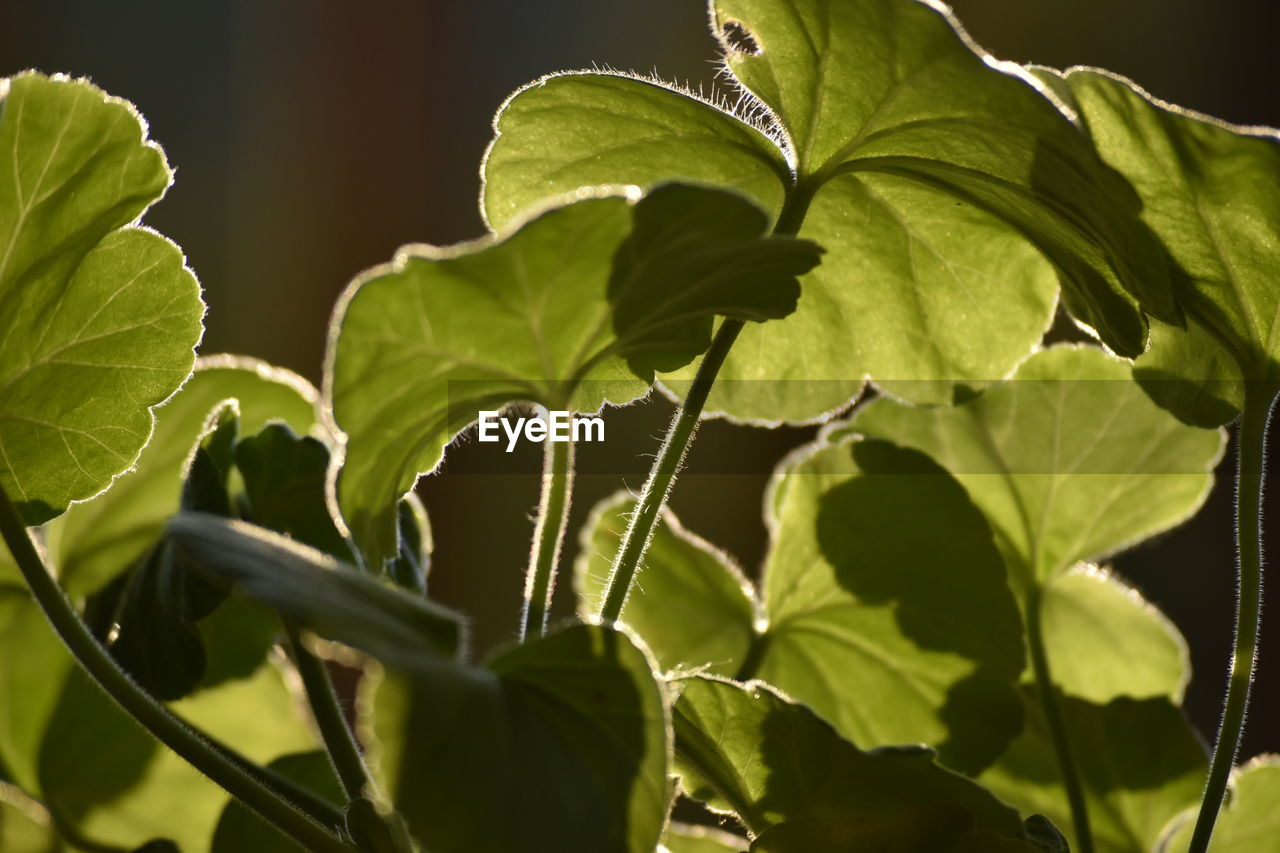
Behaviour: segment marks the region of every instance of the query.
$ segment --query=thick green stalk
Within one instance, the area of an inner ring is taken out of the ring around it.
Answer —
[[[1244,407],[1239,421],[1237,482],[1236,531],[1238,560],[1237,613],[1234,648],[1223,714],[1206,784],[1189,851],[1193,853],[1206,853],[1242,737],[1258,648],[1262,585],[1262,498],[1268,424],[1274,399],[1273,389],[1260,383],[1247,383]]]
[[[574,476],[574,459],[573,444],[569,441],[559,442],[547,440],[544,451],[544,466],[537,523],[527,572],[520,635],[521,640],[543,636],[546,630],[558,563],[567,526]]]
[[[669,429],[627,528],[605,589],[600,618],[607,622],[616,621],[619,617],[642,558],[654,531],[660,512],[683,461],[710,391],[729,351],[744,325],[744,321],[725,318],[703,358],[688,392]]]
[[[0,487],[0,532],[40,607],[77,661],[105,693],[152,735],[288,837],[295,839],[307,849],[319,853],[351,853],[352,849],[330,829],[296,807],[245,766],[246,762],[225,750],[172,714],[169,710],[139,687],[96,639],[46,567],[7,493]]]
[[[372,781],[353,733],[347,723],[330,678],[323,662],[304,647],[298,628],[292,621],[285,619],[285,627],[291,655],[303,684],[314,719],[336,774],[348,799],[354,800],[366,795],[372,799]]]
[[[1042,622],[1042,587],[1037,583],[1032,583],[1028,594],[1026,612],[1028,644],[1039,697],[1049,731],[1062,780],[1066,791],[1076,838],[1076,845],[1073,849],[1078,853],[1093,853],[1094,847],[1087,805],[1068,731],[1059,700],[1060,692],[1053,681],[1043,637]]]

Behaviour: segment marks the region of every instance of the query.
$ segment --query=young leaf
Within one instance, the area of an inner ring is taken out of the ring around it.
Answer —
[[[162,195],[171,177],[160,148],[146,140],[140,118],[128,103],[110,98],[89,83],[26,73],[0,82],[0,186],[0,485],[14,498],[24,519],[33,526],[63,513],[71,502],[93,497],[131,466],[153,430],[152,408],[173,394],[191,372],[203,311],[198,286],[177,246],[155,233],[129,224]]]
[[[0,849],[8,853],[60,853],[64,849],[50,826],[49,816],[40,805],[24,796],[21,792],[4,782],[0,782]]]
[[[284,422],[301,435],[309,432],[317,425],[318,392],[300,376],[249,358],[213,355],[197,360],[195,373],[175,396],[157,411],[156,430],[133,471],[119,478],[108,493],[91,502],[75,505],[45,528],[52,561],[59,569],[59,581],[73,598],[96,591],[143,556],[162,533],[165,522],[178,510],[181,485],[191,454],[211,411],[224,401],[235,399],[243,433],[252,435],[274,419]]]
[[[1018,815],[976,784],[937,765],[930,749],[903,747],[864,752],[838,734],[805,706],[787,701],[762,682],[739,684],[697,676],[681,683],[683,690],[673,709],[677,769],[684,791],[718,809],[735,813],[757,840],[750,849],[778,853],[880,849],[912,853],[930,851],[1033,851]]]
[[[766,561],[760,608],[767,622],[757,621],[739,574],[715,551],[670,522],[662,527],[621,617],[652,645],[662,665],[759,677],[813,708],[845,737],[867,747],[916,742],[938,744],[944,764],[974,773],[994,760],[1019,730],[1020,704],[1014,687],[1024,664],[1021,622],[988,526],[957,483],[920,454],[879,442],[843,442],[832,446],[821,440],[788,460],[775,476],[768,522],[773,535]],[[597,511],[597,526],[578,566],[579,592],[588,603],[616,538],[611,530],[628,506]],[[673,600],[699,611],[684,618],[668,615]]]
[[[512,96],[495,120],[496,135],[485,162],[485,212],[499,224],[556,194],[599,183],[648,185],[674,176],[743,188],[780,216],[779,226],[827,245],[833,255],[805,281],[807,300],[784,322],[747,330],[721,373],[729,381],[708,405],[740,417],[805,419],[845,403],[867,374],[877,380],[916,380],[906,389],[919,400],[947,401],[954,383],[975,385],[1001,378],[1040,337],[1052,312],[1057,282],[1032,245],[1056,268],[1069,307],[1115,350],[1132,357],[1143,350],[1146,326],[1134,300],[1173,323],[1180,317],[1170,294],[1167,255],[1137,219],[1138,202],[1129,186],[1108,170],[1058,105],[1028,73],[980,53],[941,5],[900,0],[724,0],[712,3],[713,25],[725,48],[730,75],[747,90],[730,116],[686,93],[648,82],[604,73],[565,74],[539,80]],[[784,380],[782,388],[755,389],[758,379]]]
[[[768,225],[765,214],[737,194],[670,184],[634,203],[623,197],[594,197],[542,213],[507,234],[452,248],[408,247],[392,264],[375,269],[352,284],[340,304],[331,333],[325,385],[336,425],[346,433],[346,459],[337,478],[336,497],[353,536],[374,569],[396,554],[396,505],[420,474],[438,466],[447,443],[483,411],[526,400],[557,410],[597,411],[606,401],[627,402],[646,392],[655,370],[690,361],[708,346],[715,314],[756,321],[784,316],[794,309],[799,292],[795,277],[815,265],[820,249],[807,241],[760,237]]]
[[[1280,836],[1280,812],[1275,808],[1280,801],[1280,757],[1264,754],[1236,769],[1233,779],[1234,788],[1226,806],[1219,816],[1209,848],[1210,853],[1269,853]],[[1189,847],[1195,814],[1190,814],[1160,849],[1175,852]]]
[[[391,587],[311,547],[255,525],[200,513],[181,513],[170,522],[168,530],[180,550],[207,571],[240,587],[246,594],[265,603],[319,635],[359,648],[389,663],[410,667],[433,667],[457,654],[463,642],[463,625],[460,616],[436,604]]]
[[[727,556],[683,528],[672,511],[666,508],[646,553],[646,565],[629,598],[624,621],[643,638],[663,671],[685,668],[730,676],[736,673],[756,641],[754,590]],[[584,619],[596,613],[612,562],[636,500],[621,492],[595,506],[582,531],[580,556],[573,572],[579,613]]]
[[[292,840],[285,837],[236,800],[231,800],[222,812],[209,845],[210,853],[264,853],[278,851],[306,851]],[[270,767],[283,777],[295,782],[336,806],[345,804],[343,793],[326,754],[322,751],[311,751],[282,756],[271,762]]]
[[[1168,820],[1198,800],[1208,766],[1204,746],[1181,710],[1162,697],[1139,700],[1119,698],[1103,705],[1066,697],[1059,700],[1070,738],[1089,813],[1096,853],[1149,853]],[[1048,729],[1033,689],[1026,689],[1027,724],[1023,732],[1001,759],[977,778],[997,796],[1023,811],[1045,814],[1067,835],[1074,851],[1078,846],[1073,834],[1071,812]]]
[[[1058,346],[1035,354],[1021,365],[1013,378],[952,409],[915,409],[881,399],[860,410],[851,424],[856,431],[924,451],[955,476],[986,515],[1008,564],[1015,590],[1067,570],[1078,561],[1102,557],[1180,523],[1196,511],[1207,496],[1226,439],[1222,431],[1187,427],[1153,404],[1131,377],[1129,365],[1092,347]]]
[[[243,479],[245,491],[242,516],[258,525],[283,534],[349,563],[355,562],[355,556],[345,539],[336,528],[325,501],[325,484],[330,458],[329,450],[321,441],[308,436],[298,437],[286,424],[268,424],[258,434],[241,440],[235,448],[235,463]]]
[[[603,853],[651,853],[660,838],[671,796],[667,778],[669,755],[665,701],[645,655],[624,634],[602,626],[577,625],[501,653],[484,669],[455,666],[404,672],[389,671],[373,696],[373,723],[384,785],[415,836],[427,849],[493,853],[559,853],[573,849]]]
[[[1188,319],[1188,332],[1169,329],[1153,341],[1152,353],[1139,362],[1154,381],[1157,397],[1194,422],[1216,424],[1230,420],[1241,403],[1231,390],[1241,379],[1264,382],[1274,389],[1280,381],[1280,288],[1275,287],[1275,271],[1280,264],[1280,248],[1274,236],[1280,228],[1280,133],[1273,129],[1235,126],[1158,101],[1127,80],[1093,69],[1073,69],[1057,82],[1068,90],[1103,159],[1130,181],[1142,199],[1142,218],[1164,241],[1177,264],[1176,296]],[[1175,349],[1177,361],[1164,350]]]
[[[1141,699],[1160,696],[1180,705],[1190,675],[1189,654],[1185,640],[1166,616],[1142,598],[1140,593],[1113,575],[1094,566],[1080,565],[1049,580],[1043,591],[1040,611],[1046,650],[1055,683],[1064,693],[1101,705],[1120,697]]]

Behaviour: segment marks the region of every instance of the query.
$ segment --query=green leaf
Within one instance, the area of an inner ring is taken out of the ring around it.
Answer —
[[[1212,484],[1212,471],[1222,456],[1225,433],[1186,426],[1156,406],[1132,379],[1128,364],[1091,347],[1059,346],[1033,354],[1010,380],[953,409],[916,409],[879,399],[859,411],[851,424],[856,431],[924,451],[953,474],[989,519],[1017,590],[1067,570],[1075,563],[1113,553],[1182,522],[1201,506]]]
[[[659,849],[660,853],[744,853],[747,849],[747,841],[738,836],[704,826],[671,823],[668,827],[663,839],[663,844]]]
[[[38,804],[24,796],[21,792],[4,782],[0,782],[0,849],[8,853],[60,853],[63,848],[49,824],[48,814]]]
[[[426,594],[432,547],[432,535],[425,509],[417,495],[411,492],[399,501],[397,512],[397,528],[399,543],[399,551],[395,558],[390,561],[388,574],[400,588],[423,595]]]
[[[215,356],[198,359],[195,372],[181,390],[157,412],[156,430],[133,471],[119,478],[108,493],[89,503],[76,505],[46,528],[52,561],[59,569],[61,583],[73,598],[95,591],[141,558],[161,535],[166,521],[178,510],[181,484],[194,447],[211,411],[224,401],[235,400],[243,432],[253,434],[270,421],[281,420],[301,435],[316,428],[318,392],[296,374],[244,357]]]
[[[387,662],[411,668],[432,668],[457,654],[463,642],[463,624],[460,616],[434,603],[392,587],[313,548],[255,525],[200,513],[182,513],[170,522],[169,531],[179,549],[204,569],[238,586],[248,595],[276,609],[321,636],[359,648]]]
[[[759,677],[813,708],[845,737],[867,747],[918,742],[937,744],[944,764],[974,773],[994,760],[1019,730],[1020,706],[1015,686],[1024,664],[1021,621],[988,525],[954,479],[920,454],[879,442],[845,440],[833,445],[822,440],[793,455],[774,477],[767,523],[773,534],[765,564],[759,628],[740,576],[716,551],[669,521],[661,526],[621,617],[653,647],[664,669],[683,668]],[[607,506],[596,513],[597,525],[583,554],[616,552],[616,530],[629,506]],[[579,591],[590,596],[606,561],[593,555],[578,563]]]
[[[244,439],[235,447],[235,463],[243,479],[245,494],[244,517],[254,523],[288,536],[347,562],[356,562],[354,554],[329,513],[325,498],[325,484],[330,455],[325,443],[308,436],[298,437],[287,425],[276,423],[265,427],[256,435]]]
[[[1122,697],[1103,705],[1062,696],[1060,703],[1086,799],[1096,853],[1149,853],[1168,821],[1199,798],[1208,767],[1204,746],[1182,711],[1163,697],[1136,700]],[[1026,688],[1027,726],[1000,761],[977,778],[996,795],[1020,810],[1045,814],[1067,835],[1073,850],[1079,848],[1073,832],[1070,805],[1061,781],[1053,744],[1033,689]]]
[[[629,598],[624,621],[643,638],[664,672],[682,667],[726,675],[735,674],[756,640],[754,592],[738,567],[724,554],[682,527],[672,511],[664,508],[661,524],[657,526],[646,553],[644,569]],[[635,500],[622,492],[597,504],[583,528],[579,556],[574,573],[579,615],[586,619],[595,613],[626,525],[635,507]]]
[[[61,642],[49,627],[46,618],[26,590],[0,588],[0,649],[6,650],[0,656],[0,764],[15,783],[31,796],[41,796],[38,766],[40,745],[66,676],[74,664]]]
[[[555,410],[596,411],[606,402],[625,403],[645,393],[656,369],[689,361],[708,347],[715,314],[760,321],[792,312],[799,292],[795,277],[815,265],[819,249],[808,242],[760,236],[768,228],[765,214],[737,194],[668,184],[635,203],[624,197],[593,197],[542,213],[503,235],[452,248],[408,247],[390,264],[371,271],[353,283],[342,300],[331,334],[326,382],[335,422],[346,433],[346,458],[336,483],[337,499],[354,538],[373,568],[397,554],[396,505],[419,475],[438,466],[445,446],[483,410],[496,410],[523,400]]]
[[[1166,616],[1142,598],[1139,592],[1108,572],[1094,566],[1080,565],[1047,581],[1041,600],[1042,631],[1054,682],[1064,693],[1102,705],[1118,697],[1145,698],[1162,696],[1179,705],[1190,677],[1189,653],[1185,640]]]
[[[1280,248],[1274,236],[1280,228],[1280,133],[1273,129],[1235,126],[1152,99],[1130,81],[1094,69],[1073,69],[1063,80],[1103,159],[1131,182],[1142,200],[1142,219],[1166,244],[1178,267],[1175,294],[1188,319],[1188,330],[1167,329],[1153,341],[1152,353],[1139,362],[1173,388],[1163,399],[1192,422],[1216,424],[1229,420],[1241,403],[1233,390],[1242,379],[1265,382],[1273,390],[1280,379],[1280,290],[1275,285],[1275,271],[1280,264]]]
[[[1280,800],[1280,756],[1264,755],[1253,759],[1235,771],[1230,799],[1218,818],[1208,853],[1269,853],[1280,836],[1280,812],[1276,807]],[[1194,811],[1187,815],[1176,832],[1161,849],[1172,851],[1186,849],[1189,845],[1194,824]]]
[[[231,800],[223,811],[215,829],[209,848],[211,853],[290,853],[303,849],[235,800]],[[280,756],[268,766],[280,775],[311,791],[337,807],[341,807],[346,801],[327,756],[322,750]]]
[[[779,217],[779,227],[816,240],[832,253],[804,282],[806,297],[793,317],[745,332],[725,366],[708,408],[754,419],[807,419],[845,405],[867,375],[878,381],[910,381],[895,391],[925,402],[946,402],[957,384],[976,386],[1002,378],[1042,335],[1053,311],[1059,277],[1068,306],[1115,350],[1132,357],[1144,349],[1146,329],[1134,293],[1148,310],[1174,323],[1181,319],[1169,290],[1168,255],[1137,218],[1138,200],[1125,182],[1106,168],[1060,104],[1027,72],[981,53],[940,5],[893,0],[723,0],[712,4],[712,24],[725,49],[730,77],[746,89],[735,107],[718,108],[680,90],[612,73],[565,74],[539,80],[512,96],[495,120],[496,134],[485,163],[484,209],[491,222],[503,223],[554,196],[583,186],[626,183],[647,186],[674,177],[745,189]]]
[[[792,172],[780,149],[757,124],[745,123],[728,109],[719,108],[669,84],[608,73],[552,74],[521,88],[504,103],[494,120],[495,137],[485,155],[482,209],[490,225],[500,231],[557,196],[571,194],[583,186],[652,185],[672,180],[732,187],[750,196],[767,210],[780,210]]]
[[[171,176],[159,147],[146,141],[141,119],[128,103],[110,98],[88,83],[27,73],[0,82],[0,185],[0,483],[30,525],[42,523],[64,512],[70,503],[95,496],[132,465],[154,429],[151,408],[172,395],[191,372],[203,311],[198,286],[177,246],[155,233],[130,224],[164,193]]]
[[[40,772],[47,806],[57,819],[98,844],[131,848],[156,838],[172,839],[182,850],[205,850],[229,797],[176,755],[163,747],[113,704],[76,669],[67,680],[40,752]],[[315,749],[314,737],[297,713],[297,705],[279,672],[271,665],[260,667],[251,679],[234,681],[198,693],[170,706],[180,716],[229,744],[248,759],[263,764],[283,754]]]
[[[389,672],[373,694],[373,724],[383,784],[416,837],[427,849],[495,853],[560,853],[571,849],[607,853],[652,853],[663,829],[671,797],[667,779],[669,756],[666,703],[645,655],[622,633],[600,626],[577,625],[501,653],[484,669],[454,666],[413,673]]]
[[[766,653],[755,675],[811,706],[844,736],[865,747],[917,742],[935,745],[944,764],[971,773],[993,761],[1018,728],[1019,710],[1012,686],[1023,666],[1022,624],[988,525],[956,481],[924,456],[877,441],[843,442],[799,456],[775,476],[768,520],[774,535],[765,564],[764,601],[769,620]]]
[[[941,853],[947,851],[1031,850],[1018,815],[972,781],[937,766],[932,750],[910,746],[865,752],[843,738],[804,705],[791,703],[762,682],[736,683],[697,676],[681,683],[684,689],[673,710],[677,768],[684,790],[714,808],[734,812],[757,839],[750,849],[780,853],[821,850],[826,851],[884,850]]]

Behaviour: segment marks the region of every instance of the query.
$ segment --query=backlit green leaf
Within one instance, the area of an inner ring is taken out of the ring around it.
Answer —
[[[230,797],[175,754],[161,746],[76,669],[67,680],[39,755],[46,804],[54,815],[94,842],[131,848],[156,838],[170,838],[188,853],[206,851],[216,825]],[[281,755],[315,749],[315,739],[299,715],[297,700],[289,691],[279,671],[266,664],[249,679],[233,681],[197,693],[171,706],[177,714],[234,747],[249,760],[265,763]]]
[[[994,760],[1020,728],[1020,704],[1014,687],[1024,662],[1021,621],[988,526],[954,479],[918,453],[882,443],[844,441],[830,446],[822,441],[791,458],[775,477],[768,523],[773,535],[766,561],[760,609],[768,624],[761,634],[740,577],[715,550],[668,520],[660,529],[621,617],[651,645],[664,668],[680,667],[761,678],[814,709],[848,739],[868,747],[920,742],[937,745],[944,764],[974,773]],[[599,509],[595,531],[578,567],[580,593],[587,604],[615,543],[625,505]],[[669,608],[690,607],[683,619]]]
[[[1121,697],[1102,706],[1070,697],[1059,700],[1085,794],[1096,853],[1148,853],[1168,821],[1199,798],[1207,769],[1205,747],[1183,713],[1165,697],[1137,700]],[[1070,809],[1049,733],[1033,689],[1026,688],[1027,722],[1025,730],[997,763],[977,778],[997,796],[1020,810],[1047,815],[1068,838],[1074,850],[1079,849],[1074,834]]]
[[[0,763],[14,782],[31,796],[39,796],[41,792],[38,770],[39,748],[67,673],[74,665],[61,642],[48,626],[46,618],[25,590],[0,588],[0,649],[6,650],[0,656]]]
[[[1177,411],[1194,422],[1216,424],[1229,420],[1241,403],[1233,388],[1242,378],[1264,382],[1273,390],[1280,381],[1280,290],[1274,282],[1280,262],[1280,131],[1235,126],[1152,99],[1128,80],[1092,69],[1073,69],[1063,82],[1103,158],[1130,181],[1142,199],[1142,219],[1163,239],[1178,266],[1175,294],[1192,327],[1185,334],[1170,328],[1153,341],[1152,353],[1140,361],[1151,378],[1171,387],[1162,395]]]
[[[1280,834],[1280,758],[1272,754],[1257,757],[1236,770],[1229,800],[1218,818],[1208,853],[1271,853]],[[1194,824],[1194,813],[1186,815],[1181,827],[1163,849],[1175,851],[1188,849]]]
[[[222,401],[236,400],[242,434],[252,435],[270,421],[280,420],[302,435],[316,427],[318,392],[296,374],[244,357],[215,356],[198,359],[196,370],[181,391],[157,411],[156,430],[133,471],[117,480],[108,493],[89,503],[76,505],[46,528],[53,565],[58,567],[61,583],[73,597],[93,592],[131,565],[160,537],[166,520],[177,511],[184,473],[194,446],[210,412]]]
[[[1144,698],[1162,696],[1179,705],[1190,677],[1189,653],[1184,639],[1170,620],[1117,577],[1093,566],[1081,565],[1048,581],[1042,594],[1040,611],[1047,654],[1055,683],[1067,694],[1101,704],[1119,697]]]
[[[1048,578],[1083,560],[1105,556],[1180,523],[1197,510],[1207,496],[1226,436],[1220,431],[1185,426],[1155,405],[1132,379],[1128,364],[1091,347],[1058,346],[1038,353],[1023,363],[1010,381],[991,388],[965,404],[949,409],[911,408],[881,399],[860,410],[852,422],[857,431],[926,452],[955,476],[986,515],[1008,563],[1015,588],[1022,589],[1028,580]]]
[[[1131,356],[1143,351],[1146,331],[1135,302],[1175,323],[1180,317],[1169,291],[1168,257],[1135,216],[1139,204],[1130,187],[1103,166],[1087,140],[1032,77],[977,50],[942,5],[904,0],[716,0],[711,21],[725,49],[729,72],[746,90],[734,108],[701,102],[693,94],[610,73],[564,74],[539,80],[512,96],[495,120],[496,135],[485,162],[485,213],[500,224],[556,195],[590,185],[629,183],[645,186],[674,177],[741,188],[771,208],[781,230],[813,238],[832,253],[805,281],[805,297],[793,317],[746,331],[728,359],[708,409],[764,420],[811,418],[848,402],[866,376],[885,382],[909,382],[897,392],[926,402],[947,402],[956,383],[975,386],[1004,377],[1044,333],[1055,303],[1058,274],[1068,306],[1114,349]]]
[[[453,658],[463,645],[463,621],[456,613],[418,596],[401,591],[318,550],[258,526],[202,513],[181,513],[167,527],[179,550],[208,572],[237,586],[251,597],[274,608],[319,635],[359,648],[385,661],[410,668],[439,666],[440,660]]]
[[[0,82],[0,248],[0,482],[29,524],[43,523],[65,511],[69,503],[95,496],[132,465],[153,431],[151,407],[170,397],[191,372],[203,312],[199,289],[177,246],[155,233],[132,225],[169,185],[170,173],[159,147],[146,141],[140,118],[128,103],[110,98],[89,83],[28,73]]]
[[[750,849],[778,853],[824,850],[839,853],[873,849],[918,853],[950,851],[1032,851],[1018,815],[972,781],[937,766],[932,750],[918,747],[893,748],[864,752],[842,737],[804,705],[790,703],[760,681],[744,685],[698,677],[681,682],[682,693],[673,710],[677,768],[684,791],[714,808],[734,812],[757,839]]]
[[[476,853],[559,853],[578,850],[602,853],[652,853],[664,827],[671,794],[667,778],[669,755],[665,702],[645,655],[623,634],[605,627],[577,625],[502,653],[485,669],[452,666],[414,673],[388,672],[371,699],[382,781],[416,837],[427,849]]]
[[[801,240],[761,237],[768,224],[763,212],[736,194],[668,184],[635,203],[621,196],[589,198],[542,213],[506,234],[451,248],[407,247],[392,263],[361,276],[347,291],[332,329],[326,382],[336,424],[346,434],[346,457],[336,485],[337,499],[353,537],[375,569],[397,553],[396,505],[421,474],[437,467],[447,442],[485,411],[525,400],[555,410],[597,411],[606,402],[625,403],[646,392],[655,372],[688,362],[708,347],[715,314],[758,321],[786,315],[796,307],[798,276],[817,263],[818,248]]]
[[[753,591],[739,569],[722,552],[685,530],[671,511],[666,509],[650,542],[642,575],[631,593],[625,612],[625,622],[645,640],[663,670],[689,668],[731,676],[739,670],[756,638]],[[620,493],[596,506],[583,530],[579,559],[574,569],[579,614],[585,619],[595,613],[635,500]]]

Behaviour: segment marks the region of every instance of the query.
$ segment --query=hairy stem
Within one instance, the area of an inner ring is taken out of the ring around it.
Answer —
[[[246,761],[186,724],[136,684],[96,639],[45,566],[8,494],[0,487],[0,532],[42,611],[73,656],[103,691],[152,735],[288,837],[295,839],[305,848],[320,853],[349,853],[353,849],[340,840],[334,831],[286,799],[262,774],[250,771]],[[334,826],[342,817],[333,809]]]
[[[372,781],[354,735],[347,723],[330,678],[323,662],[304,647],[298,627],[291,620],[285,619],[285,626],[290,652],[303,684],[315,723],[337,776],[348,799],[353,800],[373,794]]]
[[[1028,642],[1036,685],[1069,804],[1076,838],[1075,850],[1079,853],[1093,853],[1094,847],[1087,805],[1075,758],[1060,702],[1060,692],[1053,681],[1044,642],[1041,616],[1043,591],[1039,583],[1033,583],[1028,594],[1026,612]]]
[[[1256,661],[1260,626],[1263,558],[1262,549],[1262,498],[1268,424],[1274,399],[1273,389],[1262,383],[1246,383],[1245,404],[1239,421],[1237,478],[1236,529],[1238,564],[1237,607],[1234,648],[1225,703],[1218,736],[1189,851],[1193,853],[1206,853],[1241,741]]]
[[[544,467],[538,516],[526,579],[520,636],[521,640],[543,636],[546,630],[557,568],[567,524],[574,476],[574,457],[572,441],[559,442],[547,440],[544,452]]]
[[[744,325],[743,321],[725,318],[703,358],[688,392],[669,429],[624,535],[607,583],[600,613],[601,620],[612,622],[618,619],[673,482],[682,464],[710,391],[729,351]]]

